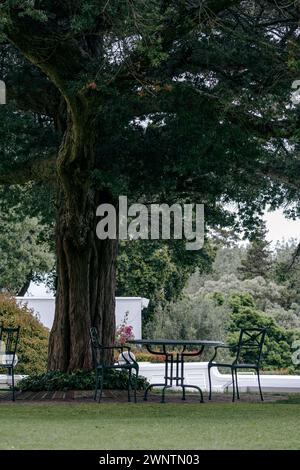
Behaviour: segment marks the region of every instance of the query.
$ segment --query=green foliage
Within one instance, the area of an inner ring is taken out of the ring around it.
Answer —
[[[154,355],[150,353],[147,351],[137,351],[135,350],[134,352],[137,362],[141,362],[160,363],[164,363],[165,361],[165,356],[163,355]]]
[[[246,249],[242,246],[239,246],[235,244],[230,246],[224,246],[222,243],[217,250],[215,259],[213,264],[212,271],[214,279],[219,279],[221,276],[234,274],[237,277],[239,277],[239,269],[241,266],[241,261],[243,257],[244,259]]]
[[[211,297],[215,301],[217,305],[221,305],[220,306],[224,304],[225,298],[224,300],[224,295],[220,292],[214,292]]]
[[[230,310],[227,304],[222,304],[211,295],[205,295],[191,296],[185,295],[182,299],[167,304],[163,307],[159,307],[155,311],[153,320],[147,326],[145,330],[145,335],[150,338],[192,339],[201,339],[224,340],[226,333],[226,324],[229,318]],[[212,351],[206,350],[204,359],[208,359],[212,355]]]
[[[263,359],[262,363],[264,368],[276,369],[285,368],[289,368],[293,369],[293,366],[291,357],[292,353],[291,348],[293,337],[292,333],[279,326],[274,319],[260,311],[256,308],[253,297],[249,294],[233,294],[230,298],[229,302],[232,312],[229,319],[227,340],[229,344],[233,346],[238,343],[239,334],[239,330],[243,328],[267,328],[267,334],[263,351]],[[244,361],[250,363],[254,361],[256,356],[252,357],[252,353],[248,351],[243,357]]]
[[[121,242],[118,259],[117,284],[117,295],[124,296],[141,296],[151,299],[151,303],[147,310],[147,318],[143,317],[146,323],[152,316],[153,310],[160,305],[164,305],[168,301],[179,299],[190,275],[196,268],[202,272],[208,271],[210,269],[214,254],[214,250],[208,241],[203,249],[196,252],[189,252],[185,250],[185,242],[176,241],[160,242],[158,241],[142,240],[131,242]]]
[[[226,296],[236,292],[247,292],[251,294],[255,300],[256,307],[275,318],[278,324],[286,328],[298,328],[300,317],[300,306],[299,260],[297,254],[297,244],[295,240],[289,240],[288,242],[278,243],[273,250],[271,254],[271,264],[268,276],[260,277],[262,276],[252,277],[251,273],[249,278],[242,279],[239,268],[247,250],[247,247],[231,246],[221,246],[217,251],[215,259],[210,273],[204,275],[196,271],[189,279],[187,287],[187,293],[191,295],[219,292]]]
[[[26,374],[41,373],[45,372],[47,364],[48,336],[49,332],[26,306],[19,306],[14,299],[0,293],[0,319],[6,327],[14,327],[21,326],[19,343],[17,351],[18,361],[16,372],[20,374]]]
[[[9,292],[13,294],[17,295],[24,286],[26,291],[30,281],[39,281],[43,280],[45,274],[49,273],[54,267],[55,263],[55,259],[48,242],[45,238],[48,229],[36,218],[24,217],[19,206],[13,207],[9,213],[3,211],[0,205],[0,256],[1,260],[0,275],[0,290]]]
[[[246,252],[245,257],[241,259],[241,265],[239,271],[243,279],[249,279],[257,277],[268,278],[270,274],[272,263],[270,244],[266,239],[266,234],[267,232],[264,223],[257,233],[256,233],[254,238],[248,246]]]
[[[53,151],[54,156],[57,151],[57,140],[58,136],[55,132],[52,119],[50,117],[46,118],[42,116],[38,119],[36,113],[17,109],[15,101],[9,101],[7,105],[0,107],[0,153],[1,157],[0,162],[0,175],[10,171],[12,165],[20,171],[23,166],[24,174],[32,161],[41,161]],[[19,64],[21,70],[16,66],[14,73],[13,79],[17,81],[21,81],[18,87],[18,93],[22,94],[25,101],[30,84],[30,80],[34,82],[39,92],[44,91],[40,88],[45,86],[39,76],[35,79],[29,70],[29,76],[21,77],[22,66]],[[7,57],[7,49],[2,50],[0,45],[0,58],[5,62],[7,60],[17,61],[21,59],[14,53]],[[11,173],[8,182],[13,183],[14,179],[22,181],[22,178],[16,174]],[[37,177],[31,179],[41,179],[41,173],[35,176]],[[1,67],[0,69],[0,75],[2,78]]]
[[[276,308],[285,303],[285,299],[286,293],[285,286],[276,283],[270,280],[266,280],[262,277],[258,277],[250,279],[241,280],[234,274],[220,275],[220,277],[215,280],[214,275],[202,278],[198,275],[193,276],[194,289],[193,293],[194,295],[201,294],[205,295],[207,294],[214,295],[216,292],[222,294],[226,297],[231,294],[237,292],[246,292],[251,294],[255,299],[256,305],[263,311],[268,312]]]
[[[118,2],[89,0],[77,1],[73,4],[59,0],[55,2],[1,2],[0,23],[8,41],[1,47],[0,75],[8,82],[10,105],[0,110],[3,127],[1,142],[6,172],[20,163],[28,164],[58,149],[67,122],[63,100],[71,97],[85,99],[93,109],[93,125],[98,138],[95,163],[89,183],[117,195],[122,193],[147,202],[152,199],[179,198],[206,202],[209,224],[228,222],[228,213],[218,202],[236,201],[244,224],[249,231],[257,222],[257,216],[269,200],[276,207],[286,198],[294,201],[297,196],[291,187],[285,188],[284,183],[265,175],[273,166],[281,168],[280,163],[291,180],[297,175],[298,160],[286,158],[293,155],[293,146],[285,145],[287,138],[294,139],[294,132],[286,138],[285,131],[290,128],[282,118],[282,108],[292,124],[297,122],[296,112],[290,105],[290,85],[297,72],[289,67],[287,59],[297,61],[295,51],[298,38],[292,26],[296,16],[291,5],[284,5],[291,41],[286,41],[287,33],[281,26],[281,7],[267,1],[261,11],[252,8],[253,2],[240,7],[230,2],[208,1],[204,8],[191,7],[191,2],[127,1]],[[11,34],[20,50],[29,47],[25,54],[39,69],[8,44]],[[251,7],[251,14],[245,16],[240,12]],[[273,20],[272,35],[269,24],[270,16]],[[59,83],[61,94],[52,82]],[[275,30],[279,41],[273,40]],[[211,17],[221,21],[207,21]],[[244,66],[241,73],[238,64]]]
[[[18,388],[24,391],[56,391],[79,390],[93,390],[95,387],[95,371],[87,371],[80,370],[70,373],[66,373],[58,371],[50,371],[46,373],[32,375],[22,380],[18,384]],[[128,388],[128,374],[126,371],[114,370],[106,370],[104,378],[104,389],[124,390]],[[138,377],[137,386],[138,390],[144,390],[148,384],[145,378],[141,376]]]
[[[281,305],[286,308],[291,308],[292,304],[300,304],[300,268],[299,247],[298,240],[291,239],[277,244],[275,248],[276,254],[274,261],[273,276],[277,283],[284,285],[286,289],[285,298],[285,303]]]
[[[272,308],[268,308],[267,313],[274,318],[275,321],[281,326],[289,330],[293,330],[298,329],[300,330],[300,304],[294,303],[287,309],[283,309],[285,308],[279,306]]]

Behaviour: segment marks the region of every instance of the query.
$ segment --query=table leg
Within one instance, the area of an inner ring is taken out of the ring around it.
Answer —
[[[198,350],[195,352],[185,352],[185,347],[181,354],[181,378],[182,396],[182,400],[186,400],[185,389],[188,388],[193,388],[199,391],[200,397],[200,402],[202,403],[204,402],[203,393],[200,387],[199,387],[195,385],[188,385],[184,383],[184,362],[185,364],[184,358],[187,357],[192,357],[201,356],[204,350],[204,346],[202,346],[200,350]]]
[[[178,356],[178,361],[180,361],[181,374],[180,383],[181,381],[180,385],[182,389],[182,400],[185,401],[186,399],[184,383],[184,356],[183,356],[185,348],[180,355],[179,353]]]
[[[165,381],[164,383],[160,383],[150,384],[146,389],[144,393],[144,401],[147,401],[148,397],[148,393],[152,388],[157,387],[163,387],[162,391],[161,400],[162,403],[165,403],[165,391],[167,388],[171,388],[173,380],[173,368],[174,364],[173,359],[173,355],[167,352],[166,347],[167,346],[163,345],[163,351],[156,351],[152,350],[150,345],[146,345],[147,351],[154,355],[163,355],[165,359]],[[170,370],[170,377],[169,374],[169,368]],[[170,384],[167,382],[170,381]]]
[[[176,357],[175,362],[174,359],[173,353],[168,352],[166,349],[166,345],[163,345],[163,351],[153,351],[149,345],[146,345],[147,349],[151,354],[158,355],[163,355],[165,359],[165,379],[164,383],[150,384],[146,389],[144,395],[144,401],[147,401],[148,397],[148,393],[152,388],[157,387],[162,387],[161,402],[165,404],[165,394],[167,389],[172,387],[173,383],[182,388],[182,400],[186,400],[186,388],[193,388],[199,391],[200,397],[200,402],[203,403],[203,393],[200,387],[193,385],[188,385],[184,383],[184,369],[185,357],[197,356],[201,356],[205,347],[203,345],[201,349],[194,352],[186,352],[186,346],[183,347],[181,352],[176,353]],[[174,362],[176,363],[176,374],[174,377]]]

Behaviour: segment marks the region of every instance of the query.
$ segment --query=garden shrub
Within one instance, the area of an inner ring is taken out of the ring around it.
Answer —
[[[165,357],[163,354],[155,355],[145,351],[138,352],[134,351],[135,359],[136,357],[137,362],[164,363],[165,363]],[[186,356],[185,358],[185,362],[196,362],[200,361],[199,356]],[[175,355],[177,351],[180,352],[182,348],[178,347],[179,348],[173,347],[173,351]],[[196,351],[195,347],[193,350]],[[190,348],[187,349],[190,351]]]
[[[232,309],[229,322],[227,339],[228,343],[232,345],[237,344],[239,336],[239,330],[242,328],[267,328],[267,333],[263,353],[263,359],[262,364],[264,368],[268,369],[293,368],[291,356],[292,352],[291,348],[294,336],[293,332],[278,325],[272,317],[257,309],[255,305],[253,297],[247,293],[238,293],[232,295],[229,302]],[[251,353],[248,352],[248,356],[243,358],[246,363],[253,362],[253,358],[251,358]]]
[[[57,371],[50,371],[46,373],[33,375],[23,379],[18,384],[18,388],[24,391],[56,391],[79,390],[93,390],[95,387],[95,370],[89,371],[79,370],[69,373]],[[124,390],[128,388],[128,372],[120,370],[106,370],[104,376],[104,389]],[[141,390],[145,389],[148,383],[145,377],[139,376],[138,378],[137,389]]]
[[[2,321],[5,327],[14,327],[21,326],[18,348],[17,350],[18,362],[16,369],[16,373],[25,374],[42,373],[46,371],[47,363],[47,356],[49,331],[39,320],[27,306],[20,306],[15,299],[4,294],[0,294],[0,322]]]
[[[134,351],[134,354],[137,362],[143,362],[160,363],[164,363],[165,359],[165,356],[161,354],[159,355],[154,355],[146,351]]]

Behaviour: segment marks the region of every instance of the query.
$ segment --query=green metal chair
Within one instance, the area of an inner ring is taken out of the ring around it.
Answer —
[[[16,354],[19,338],[20,331],[20,327],[11,328],[7,327],[5,328],[2,323],[0,326],[0,368],[3,368],[7,369],[8,373],[11,377],[12,400],[15,401],[15,383],[14,376],[16,361]]]
[[[238,344],[231,346],[222,345],[215,347],[215,353],[208,364],[209,388],[209,400],[211,400],[212,393],[211,374],[211,367],[217,367],[230,368],[231,370],[233,391],[232,401],[235,402],[235,392],[238,400],[240,398],[238,386],[238,380],[237,369],[254,369],[257,374],[259,391],[261,400],[263,401],[263,397],[260,380],[260,372],[262,357],[262,352],[267,330],[264,328],[251,328],[249,329],[241,329]],[[215,359],[220,348],[231,350],[235,353],[235,359],[230,363],[213,362]]]
[[[105,371],[111,369],[119,369],[128,371],[128,402],[131,402],[131,390],[133,387],[134,393],[134,401],[137,402],[137,380],[139,372],[139,366],[131,352],[131,348],[129,347],[120,345],[104,346],[100,343],[97,327],[92,327],[90,330],[90,336],[92,349],[94,368],[95,366],[96,380],[94,398],[94,400],[97,400],[98,390],[100,391],[98,401],[100,403],[102,396]],[[104,354],[102,353],[106,350],[118,350],[120,353],[124,362],[120,363],[119,362],[110,365],[104,364],[103,359]],[[133,370],[135,372],[135,376],[133,379]]]

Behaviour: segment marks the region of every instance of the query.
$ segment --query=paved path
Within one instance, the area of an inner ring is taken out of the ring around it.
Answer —
[[[93,391],[65,391],[47,392],[17,392],[16,397],[17,403],[31,403],[35,404],[40,403],[93,403]],[[103,403],[123,403],[127,402],[127,392],[118,390],[107,390],[103,392]],[[214,393],[211,403],[222,403],[226,402],[231,403],[232,393]],[[288,394],[284,394],[264,393],[265,402],[271,402],[280,400],[284,400],[288,398]],[[243,393],[239,402],[260,402],[259,396],[254,393]],[[176,403],[182,403],[181,394],[173,392],[166,395],[167,402]],[[3,404],[11,403],[11,393],[7,392],[0,392],[0,405]],[[148,403],[160,403],[160,395],[157,393],[149,393]],[[196,393],[187,394],[187,399],[185,403],[198,403],[199,399]],[[142,392],[138,392],[138,403],[144,403]],[[204,394],[204,402],[209,403],[207,394]]]

